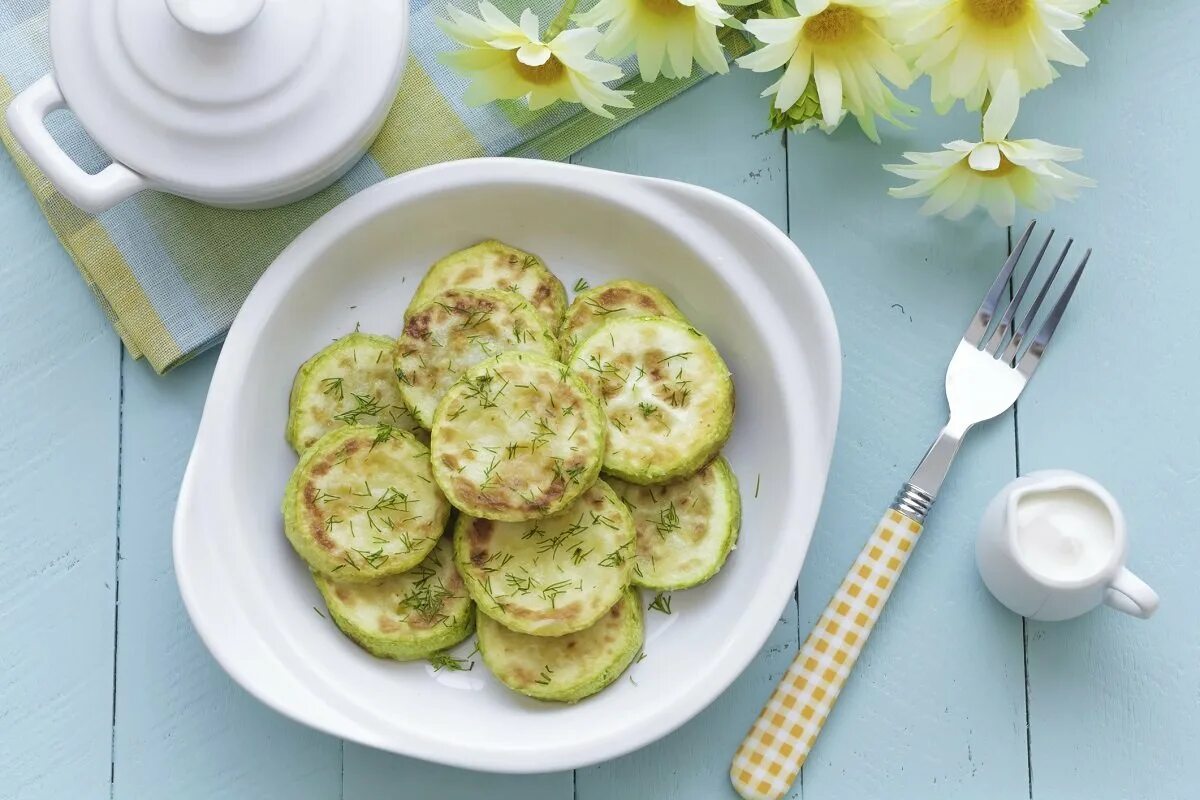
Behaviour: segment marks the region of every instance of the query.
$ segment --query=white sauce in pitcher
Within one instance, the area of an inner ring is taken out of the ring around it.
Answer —
[[[1017,532],[1016,541],[1021,558],[1031,570],[1049,579],[1069,581],[1083,579],[1100,572],[1108,562],[1115,546],[1115,533],[1110,512],[1100,499],[1081,489],[1065,487],[1031,492],[1018,498],[1016,513]]]

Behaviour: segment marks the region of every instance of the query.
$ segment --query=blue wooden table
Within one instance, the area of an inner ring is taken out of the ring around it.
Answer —
[[[0,798],[231,798],[459,800],[702,800],[733,797],[726,776],[729,756],[878,517],[942,420],[941,382],[947,355],[1008,247],[1007,232],[978,217],[961,224],[926,220],[883,193],[894,180],[878,167],[905,149],[932,150],[942,141],[972,135],[976,121],[960,112],[943,119],[928,113],[916,132],[889,132],[882,148],[867,143],[850,125],[834,136],[764,134],[763,76],[742,73],[711,80],[581,154],[578,163],[702,183],[749,203],[791,234],[820,273],[838,316],[845,354],[844,411],[825,507],[792,606],[751,668],[700,717],[660,743],[601,767],[537,776],[487,776],[379,753],[304,729],[259,705],[231,682],[207,654],[186,619],[171,570],[171,514],[216,355],[212,353],[162,379],[129,359],[44,222],[10,161],[0,161],[0,547],[6,566],[0,592]],[[1050,358],[1016,411],[974,434],[902,583],[793,794],[806,800],[837,798],[1193,798],[1200,794],[1200,538],[1195,532],[1200,464],[1196,232],[1200,71],[1200,8],[1187,0],[1149,4],[1121,1],[1105,9],[1078,38],[1093,64],[1026,100],[1015,133],[1085,148],[1081,169],[1101,185],[1044,220],[1094,246],[1097,254]],[[975,573],[972,554],[976,520],[989,496],[1017,473],[1048,467],[1079,468],[1107,484],[1124,504],[1133,529],[1131,565],[1162,594],[1162,610],[1147,623],[1104,610],[1065,624],[1026,623],[991,600]]]

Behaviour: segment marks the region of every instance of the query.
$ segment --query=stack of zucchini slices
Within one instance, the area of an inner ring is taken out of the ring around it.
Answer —
[[[400,660],[429,658],[477,633],[477,650],[496,677],[515,692],[543,700],[574,702],[611,685],[639,654],[644,640],[643,600],[637,586],[663,592],[694,587],[715,575],[734,546],[741,518],[737,481],[720,452],[731,431],[735,398],[729,370],[711,342],[688,322],[667,296],[651,286],[624,279],[590,289],[581,281],[570,307],[562,284],[539,258],[495,240],[447,256],[432,267],[416,291],[398,339],[356,332],[338,340],[301,366],[292,389],[287,438],[301,456],[282,503],[287,538],[309,567],[337,626],[372,655]]]

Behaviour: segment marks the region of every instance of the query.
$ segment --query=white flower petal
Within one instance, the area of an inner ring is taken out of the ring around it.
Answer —
[[[519,26],[522,32],[531,41],[540,41],[540,29],[538,17],[530,9],[526,8],[521,14],[519,22]]]
[[[986,142],[980,144],[972,150],[968,158],[968,163],[971,169],[981,172],[990,172],[999,168],[1001,161],[1001,152],[995,143]]]
[[[778,94],[774,104],[776,108],[782,111],[788,110],[797,102],[808,86],[811,75],[811,56],[797,54],[789,64],[778,84]]]
[[[1043,87],[1057,76],[1050,62],[1079,66],[1086,63],[1086,55],[1068,38],[1067,33],[1082,26],[1081,8],[1092,0],[1029,0],[1008,6],[1015,17],[1002,21],[991,22],[977,14],[962,0],[899,0],[897,4],[905,10],[894,15],[908,24],[893,26],[909,51],[915,56],[917,69],[929,74],[931,79],[931,99],[938,111],[944,111],[960,99],[970,111],[979,108],[988,92],[995,94],[1005,73],[1015,69],[1020,96],[1031,90]]]
[[[530,66],[542,66],[552,57],[552,51],[548,46],[539,42],[527,42],[516,50],[516,58],[523,64]]]
[[[1019,108],[1019,93],[1018,76],[1015,70],[1009,70],[1004,76],[992,97],[990,105],[983,118],[983,138],[985,142],[997,142],[1006,138],[1015,122]]]
[[[818,57],[814,57],[813,77],[816,83],[820,102],[823,120],[826,125],[835,125],[840,121],[842,110],[842,83],[841,76],[837,69],[827,61]]]

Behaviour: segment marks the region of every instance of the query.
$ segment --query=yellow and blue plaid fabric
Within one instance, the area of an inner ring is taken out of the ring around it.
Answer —
[[[735,755],[731,769],[731,780],[737,792],[747,800],[781,800],[797,777],[866,642],[923,527],[895,510],[889,510],[856,560]]]
[[[435,17],[445,14],[446,0],[411,0],[410,58],[398,98],[384,129],[367,156],[337,184],[307,200],[278,209],[242,211],[216,209],[157,192],[146,192],[99,216],[86,215],[60,196],[17,146],[4,125],[0,136],[55,231],[116,328],[129,351],[162,373],[220,342],[253,284],[281,250],[318,217],[354,193],[391,176],[432,163],[469,157],[503,155],[561,160],[704,78],[698,70],[688,79],[644,85],[634,76],[622,88],[635,90],[633,109],[616,110],[616,119],[607,120],[562,103],[532,113],[519,100],[470,109],[461,102],[466,81],[437,62],[438,54],[453,46],[435,26]],[[0,0],[0,104],[5,110],[14,95],[51,70],[48,31],[48,0]],[[56,137],[84,169],[97,170],[108,162],[74,120],[56,118],[47,121]],[[529,4],[546,23],[557,11],[559,4],[545,0],[495,0],[496,5],[514,17]],[[726,43],[734,56],[746,49],[744,39],[732,34]],[[627,62],[624,73],[637,75]]]

